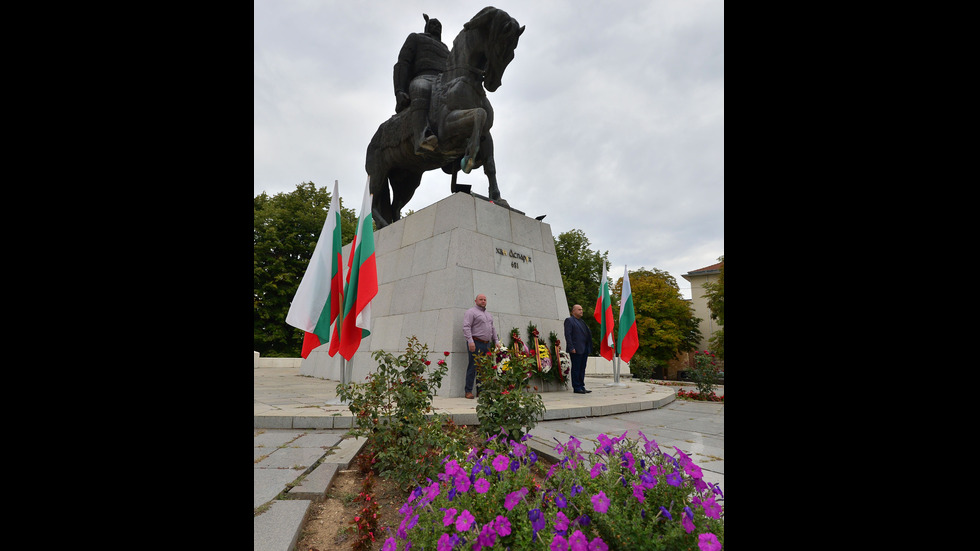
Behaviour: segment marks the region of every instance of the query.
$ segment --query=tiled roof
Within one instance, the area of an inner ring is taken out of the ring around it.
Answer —
[[[719,271],[724,262],[720,262],[709,266],[691,271],[686,275],[694,275],[702,272],[706,272]]]

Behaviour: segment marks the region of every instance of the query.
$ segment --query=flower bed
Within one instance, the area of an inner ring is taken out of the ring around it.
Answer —
[[[677,390],[676,397],[689,400],[706,401],[724,402],[724,396],[717,396],[713,391],[707,394],[701,392]]]
[[[583,453],[580,442],[573,437],[556,448],[563,458],[548,471],[543,484],[535,484],[529,468],[538,458],[524,443],[530,435],[512,441],[504,431],[490,438],[482,450],[472,449],[462,462],[447,457],[437,478],[415,488],[399,512],[403,517],[395,535],[385,539],[384,551],[425,548],[441,551],[490,548],[569,550],[650,549],[694,549],[716,551],[722,549],[724,538],[724,497],[719,487],[705,482],[700,468],[675,446],[676,456],[662,451],[657,443],[639,432],[639,440],[601,435],[595,452]]]

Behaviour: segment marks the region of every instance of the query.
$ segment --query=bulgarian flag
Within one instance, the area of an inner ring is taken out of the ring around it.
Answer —
[[[621,303],[619,317],[619,329],[617,347],[621,359],[625,362],[629,362],[639,345],[631,289],[627,269],[624,274],[621,296]]]
[[[608,360],[612,361],[614,354],[614,344],[612,336],[614,321],[609,287],[606,275],[606,268],[603,261],[602,275],[595,310],[594,317],[601,327],[600,344],[600,355]]]
[[[355,238],[351,245],[349,260],[350,269],[347,283],[344,290],[344,307],[341,315],[339,352],[346,360],[350,360],[358,348],[362,339],[370,335],[371,319],[371,301],[378,293],[378,282],[373,232],[372,204],[368,176],[361,207],[360,216]]]
[[[306,271],[298,287],[286,317],[286,323],[305,332],[301,355],[305,359],[313,349],[330,340],[330,325],[338,317],[342,304],[342,278],[341,233],[338,185],[336,180],[331,201],[325,222]]]

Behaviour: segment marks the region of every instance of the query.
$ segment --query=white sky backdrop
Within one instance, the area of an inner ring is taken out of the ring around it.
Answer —
[[[395,113],[391,70],[407,34],[424,30],[423,12],[443,23],[442,41],[450,48],[462,25],[487,4],[505,10],[526,28],[498,90],[488,94],[495,113],[493,134],[499,190],[511,206],[533,217],[544,214],[554,236],[574,228],[584,231],[592,250],[609,251],[610,283],[621,277],[625,268],[658,268],[673,275],[686,299],[693,295],[683,274],[715,263],[724,253],[724,2],[720,0],[536,0],[513,3],[433,0],[254,0],[254,194],[289,192],[305,181],[330,190],[337,179],[343,206],[358,211],[367,177],[364,166],[366,148],[377,127]],[[450,176],[437,169],[427,173],[404,211],[421,209],[449,195]],[[480,195],[488,196],[488,180],[480,167],[458,178]]]

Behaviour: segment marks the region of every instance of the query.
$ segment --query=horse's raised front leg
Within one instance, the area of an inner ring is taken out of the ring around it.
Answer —
[[[480,148],[480,135],[487,119],[487,112],[482,108],[471,109],[454,111],[447,115],[444,126],[451,135],[470,133],[460,165],[463,172],[469,174],[473,167]]]

